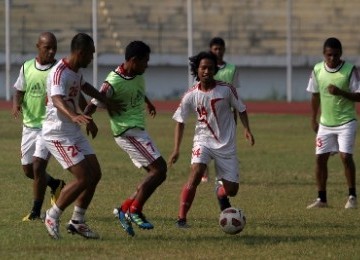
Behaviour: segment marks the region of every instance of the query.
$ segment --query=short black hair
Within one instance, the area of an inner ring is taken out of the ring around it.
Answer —
[[[73,38],[71,42],[71,52],[73,52],[77,50],[82,50],[89,47],[90,45],[94,45],[94,41],[93,41],[92,37],[87,34],[83,33],[77,33]]]
[[[341,54],[342,52],[342,45],[339,39],[338,39],[334,37],[329,37],[331,38],[326,39],[323,46],[323,51],[325,51],[325,48],[330,48],[340,50]]]
[[[225,40],[224,42],[223,38],[219,37],[216,37],[212,38],[209,44],[210,49],[213,45],[219,45],[223,47],[225,47]]]
[[[197,79],[195,80],[199,80],[198,75],[198,70],[200,63],[202,59],[209,59],[213,61],[215,66],[215,74],[216,74],[218,70],[217,61],[217,57],[213,53],[209,52],[202,51],[196,55],[189,58],[190,64],[190,66],[191,74]]]
[[[141,41],[132,41],[126,46],[125,55],[125,60],[127,61],[134,57],[141,59],[145,57],[151,53],[151,50],[149,46],[145,43]]]

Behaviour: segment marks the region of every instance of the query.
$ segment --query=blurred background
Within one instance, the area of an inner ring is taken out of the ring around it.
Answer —
[[[359,15],[360,1],[310,0],[225,0],[221,1],[209,0],[136,0],[132,1],[124,0],[0,0],[0,99],[9,99],[12,94],[12,86],[18,75],[20,67],[24,61],[36,55],[36,44],[39,33],[46,31],[52,31],[58,38],[58,60],[69,53],[71,38],[78,32],[85,32],[95,37],[97,55],[94,61],[95,69],[90,67],[84,70],[85,79],[96,86],[100,85],[108,73],[124,60],[124,50],[127,44],[134,40],[141,40],[149,44],[152,51],[149,68],[146,73],[148,96],[153,99],[162,100],[179,99],[184,91],[189,87],[188,56],[209,48],[210,38],[217,36],[222,37],[226,43],[225,60],[238,66],[240,73],[240,95],[246,100],[272,100],[303,101],[309,99],[309,94],[305,91],[312,66],[322,59],[322,47],[326,37],[338,37],[343,45],[343,58],[359,66],[360,62],[358,56],[360,52]]]

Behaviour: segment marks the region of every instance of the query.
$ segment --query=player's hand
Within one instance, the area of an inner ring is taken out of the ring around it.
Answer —
[[[173,151],[173,152],[169,158],[168,161],[168,166],[169,168],[172,167],[173,164],[176,163],[179,157],[179,152],[175,151]]]
[[[312,121],[311,125],[312,123],[312,128],[315,133],[317,133],[318,132],[319,124],[317,121]]]
[[[151,103],[147,103],[147,108],[148,112],[153,119],[156,115],[156,110],[155,106]]]
[[[335,85],[329,84],[328,88],[328,92],[333,95],[339,95],[341,94],[341,90],[337,87]]]
[[[254,137],[251,132],[250,132],[246,130],[245,133],[245,135],[246,141],[247,139],[252,147],[255,143],[255,141]]]
[[[89,120],[91,121],[86,125],[86,132],[88,136],[91,134],[93,140],[97,135],[98,131],[98,127],[97,126],[93,120]]]
[[[13,117],[16,119],[17,119],[22,112],[22,110],[21,106],[17,105],[13,105],[12,112]]]
[[[79,124],[87,124],[93,119],[89,116],[81,114],[77,114],[77,115],[72,117],[72,122]]]

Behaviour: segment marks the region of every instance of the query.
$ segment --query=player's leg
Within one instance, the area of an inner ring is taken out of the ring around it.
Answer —
[[[355,143],[356,132],[357,128],[357,122],[354,120],[340,127],[338,140],[339,144],[340,157],[342,161],[344,168],[344,173],[346,178],[348,189],[349,195],[347,202],[345,206],[346,209],[352,209],[357,208],[356,184],[356,169],[355,164],[353,158],[353,151]]]
[[[122,215],[129,211],[130,219],[141,228],[146,229],[152,229],[153,225],[148,221],[146,219],[142,212],[144,205],[159,185],[160,185],[166,180],[167,165],[165,161],[147,133],[146,131],[139,129],[131,129],[122,136],[115,138],[116,143],[129,155],[135,165],[140,168],[142,167],[147,171],[147,175],[138,186],[136,192],[122,204],[120,208],[122,212],[120,212]],[[119,217],[121,224],[125,230],[128,226],[127,223],[123,223],[121,218]]]
[[[231,154],[233,155],[223,158],[223,156],[215,156],[215,166],[217,178],[215,185],[215,191],[219,204],[220,210],[222,211],[227,208],[231,207],[229,197],[233,197],[237,194],[239,187],[239,164],[236,153]]]
[[[35,142],[38,131],[35,130],[24,126],[23,127],[21,145],[21,162],[23,170],[24,173],[26,177],[33,180],[34,179],[33,164],[33,156],[35,149]],[[35,201],[32,209],[29,214],[28,214],[21,220],[25,221],[38,220],[40,219],[40,211],[41,207],[40,203],[36,202],[35,204]]]
[[[195,197],[197,188],[201,181],[201,179],[207,166],[206,164],[202,163],[193,163],[191,166],[191,171],[188,179],[186,183],[183,187],[180,196],[180,203],[179,208],[178,219],[176,223],[178,228],[186,228],[188,227],[187,222],[187,216],[188,212],[190,209],[193,201]]]
[[[332,154],[338,152],[337,134],[335,133],[333,128],[326,127],[320,124],[316,138],[316,155],[315,174],[316,182],[318,193],[318,197],[314,202],[307,206],[308,209],[315,208],[322,208],[328,206],[327,201],[327,192],[326,190],[328,174],[328,165],[327,167],[329,156]]]

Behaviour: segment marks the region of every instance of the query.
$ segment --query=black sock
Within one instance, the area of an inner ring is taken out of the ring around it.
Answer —
[[[227,208],[230,208],[231,206],[230,202],[228,197],[224,197],[222,198],[218,198],[219,205],[221,210],[222,211]]]
[[[55,179],[49,175],[48,174],[47,187],[48,185],[51,189],[51,190],[55,191],[58,186],[60,185],[60,181],[59,179]]]
[[[40,216],[40,214],[43,202],[41,199],[41,201],[39,200],[34,200],[33,204],[32,213],[33,211],[36,215]]]
[[[319,197],[321,202],[327,202],[327,198],[326,191],[318,191],[318,197]]]
[[[356,188],[349,188],[349,196],[353,196],[356,197]]]

